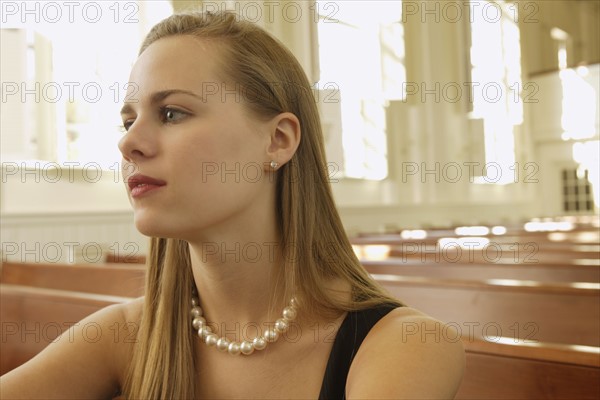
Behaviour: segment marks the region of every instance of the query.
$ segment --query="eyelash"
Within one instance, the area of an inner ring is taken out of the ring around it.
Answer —
[[[166,124],[179,122],[179,118],[174,121],[168,121],[165,115],[169,112],[186,116],[190,114],[186,112],[169,106],[163,106],[159,108],[159,113],[161,120],[161,122]],[[126,133],[134,122],[133,119],[129,121],[125,121],[119,128],[123,133]]]

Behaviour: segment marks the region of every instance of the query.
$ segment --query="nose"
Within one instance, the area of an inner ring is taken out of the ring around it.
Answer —
[[[156,152],[156,146],[157,146],[151,133],[151,129],[147,123],[144,128],[144,121],[138,117],[129,128],[124,136],[120,140],[118,144],[119,150],[122,154],[123,159],[130,162],[134,162],[144,158],[152,157]]]

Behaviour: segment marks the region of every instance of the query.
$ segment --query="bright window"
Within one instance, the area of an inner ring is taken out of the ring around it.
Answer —
[[[317,1],[319,20],[318,24],[320,79],[317,85],[320,90],[319,103],[321,108],[329,161],[334,164],[339,177],[381,180],[388,176],[388,163],[386,125],[386,101],[404,98],[402,84],[406,79],[404,64],[404,43],[400,1],[364,1],[348,2]]]
[[[523,87],[521,76],[520,36],[516,6],[500,1],[475,0],[471,8],[475,10],[471,18],[471,77],[473,92],[473,118],[483,119],[486,164],[493,163],[500,166],[502,173],[500,179],[484,177],[476,178],[476,183],[490,183],[504,184],[514,182],[515,162],[515,126],[523,123],[523,104],[536,90],[530,85]],[[496,14],[482,10],[498,10]]]
[[[114,166],[121,159],[117,144],[121,135],[119,110],[123,103],[130,69],[136,58],[141,41],[152,25],[172,13],[171,3],[167,0],[153,1],[14,2],[14,8],[3,8],[3,42],[1,58],[7,61],[7,70],[3,60],[3,106],[16,112],[4,115],[2,121],[3,137],[2,162],[37,159],[53,162],[97,163],[104,168]]]

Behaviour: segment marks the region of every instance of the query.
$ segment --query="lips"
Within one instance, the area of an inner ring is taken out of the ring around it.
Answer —
[[[149,192],[160,188],[166,185],[165,181],[140,174],[134,174],[127,181],[130,192],[132,197],[138,197]]]

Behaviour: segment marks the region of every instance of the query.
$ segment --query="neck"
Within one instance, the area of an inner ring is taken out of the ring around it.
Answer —
[[[246,324],[261,325],[267,322],[272,322],[278,318],[290,299],[283,299],[283,259],[273,220],[272,224],[254,224],[259,226],[253,229],[226,230],[237,234],[217,235],[194,242],[189,242],[193,275],[201,306],[208,321],[218,325],[224,324],[227,329],[235,329]]]
[[[275,211],[276,207],[274,185],[267,182],[257,196],[245,206],[211,226],[206,227],[187,238],[189,245],[193,276],[201,306],[208,321],[218,324],[241,324],[270,322],[272,318],[278,318],[289,299],[283,299],[283,257]]]

